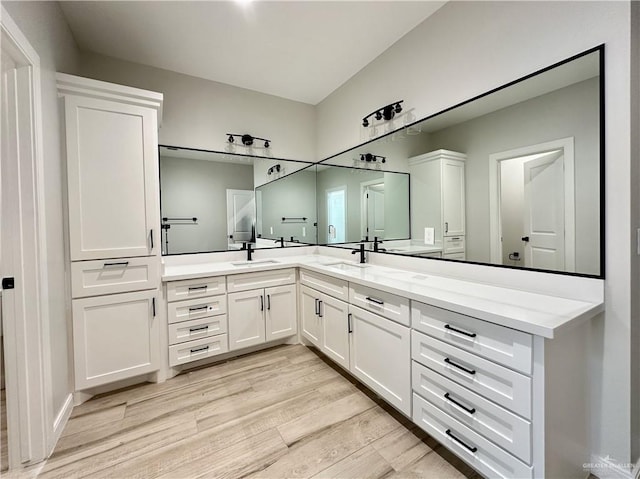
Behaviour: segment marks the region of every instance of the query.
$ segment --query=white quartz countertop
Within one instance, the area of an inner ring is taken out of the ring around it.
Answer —
[[[355,262],[345,261],[336,257],[312,254],[253,261],[248,266],[246,262],[216,262],[182,265],[165,265],[162,280],[169,281],[297,267],[304,268],[355,283],[388,292],[511,328],[552,339],[556,332],[578,321],[589,319],[604,310],[604,304],[563,298],[425,273],[420,273],[370,264],[359,266]]]

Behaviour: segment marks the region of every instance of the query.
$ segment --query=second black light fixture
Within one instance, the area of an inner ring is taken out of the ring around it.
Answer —
[[[363,127],[367,127],[370,125],[369,118],[375,115],[375,119],[379,120],[383,119],[387,121],[393,119],[396,113],[400,113],[402,110],[401,102],[402,104],[404,100],[400,100],[380,108],[369,114],[363,118],[362,125]]]

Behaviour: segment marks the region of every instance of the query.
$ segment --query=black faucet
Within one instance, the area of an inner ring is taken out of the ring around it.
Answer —
[[[352,254],[360,253],[360,263],[363,264],[366,262],[365,253],[365,244],[360,242],[359,249],[356,249],[352,250]]]
[[[380,240],[379,241],[377,236],[374,236],[373,249],[374,252],[382,252],[387,251],[383,248],[379,248],[379,246],[378,245],[383,243],[384,242]]]
[[[252,255],[253,251],[252,248],[251,243],[244,243],[246,244],[247,256],[247,261],[252,261]]]
[[[280,247],[284,248],[284,239],[283,237],[279,237],[281,238],[274,241],[276,243],[280,243]]]
[[[296,237],[292,236],[290,238],[290,242],[296,242],[296,243],[300,241],[294,238]]]

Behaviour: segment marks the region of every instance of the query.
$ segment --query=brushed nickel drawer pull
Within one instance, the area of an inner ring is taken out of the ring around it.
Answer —
[[[376,298],[373,298],[368,296],[364,298],[371,302],[375,303],[379,305],[384,305],[384,301]]]
[[[464,410],[470,414],[474,414],[477,410],[474,408],[469,408],[465,406],[456,400],[452,398],[448,392],[444,394],[444,398]]]
[[[203,306],[189,307],[189,312],[191,312],[205,310],[208,308],[208,305],[201,305]]]
[[[200,348],[191,349],[190,352],[193,354],[208,351],[209,347],[208,345]]]
[[[197,332],[205,331],[208,330],[208,325],[204,325],[206,326],[202,326],[191,328],[189,330],[190,333]]]
[[[471,452],[474,453],[478,451],[477,447],[471,447],[451,433],[451,429],[447,429],[445,432],[447,435],[467,449]]]
[[[448,358],[444,358],[444,362],[461,370],[469,374],[474,375],[475,375],[477,371],[469,369],[454,362]]]
[[[474,338],[478,335],[475,333],[469,333],[451,326],[448,324],[444,324],[444,328],[469,337]]]

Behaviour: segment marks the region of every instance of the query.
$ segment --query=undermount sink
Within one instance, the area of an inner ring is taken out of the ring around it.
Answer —
[[[246,261],[232,262],[231,264],[235,267],[244,267],[261,266],[275,264],[279,264],[279,261],[278,261],[271,259],[266,259],[264,260],[258,260]]]
[[[365,268],[371,265],[351,262],[337,262],[335,263],[327,263],[322,265],[324,266],[344,270],[349,270],[360,269]]]

